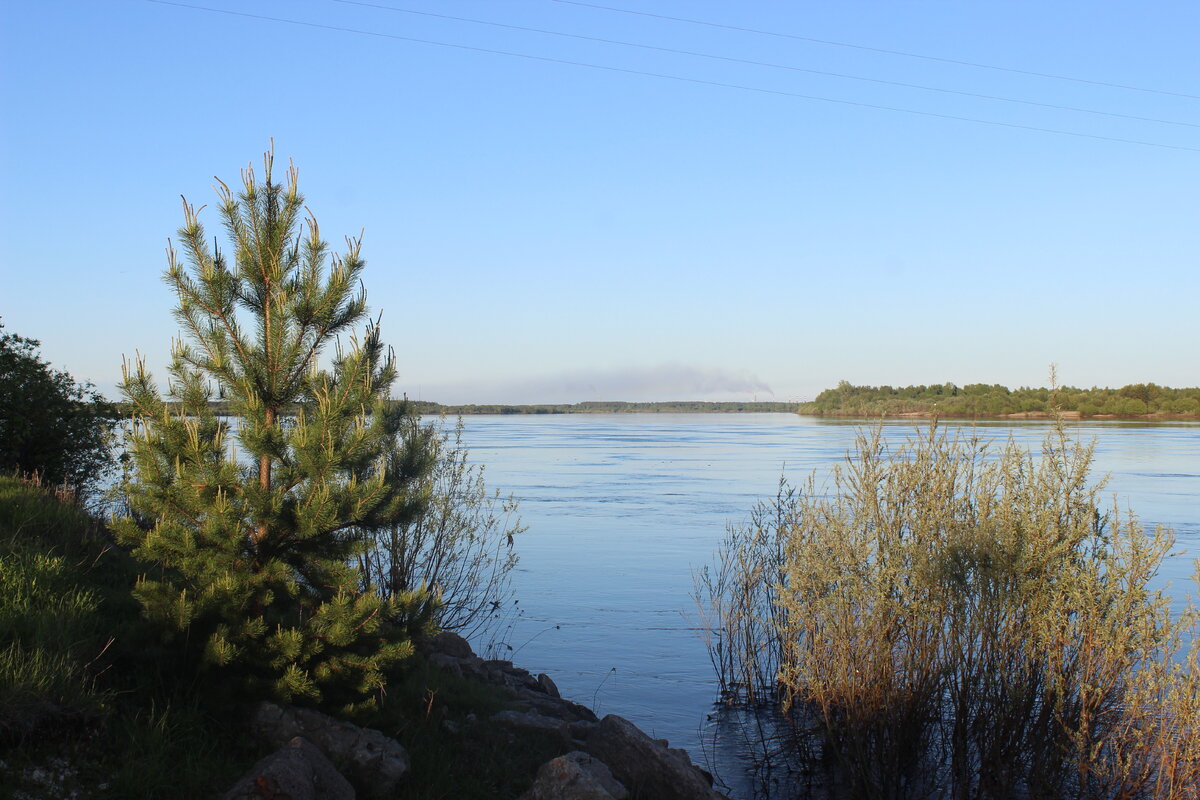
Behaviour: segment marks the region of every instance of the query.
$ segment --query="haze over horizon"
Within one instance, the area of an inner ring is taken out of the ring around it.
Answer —
[[[0,9],[0,316],[7,331],[42,340],[42,357],[114,397],[123,355],[145,354],[161,386],[175,324],[162,274],[166,241],[182,222],[179,195],[200,206],[210,234],[219,235],[212,175],[236,186],[239,168],[260,163],[271,136],[280,166],[293,158],[307,202],[334,250],[363,229],[367,299],[398,359],[397,393],[444,403],[564,403],[591,400],[801,400],[837,383],[1045,385],[1051,362],[1064,386],[1199,385],[1200,297],[1200,6],[1180,1],[1156,4],[883,2],[823,4],[530,0],[295,0],[106,0],[94,3],[48,0]]]

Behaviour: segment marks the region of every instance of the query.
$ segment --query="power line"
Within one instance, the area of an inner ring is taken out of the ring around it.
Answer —
[[[679,49],[517,25],[410,9],[357,0],[331,0],[337,3],[407,14],[580,40],[741,64],[872,83],[974,98],[1154,123],[1200,128],[1200,124],[1113,112],[942,88],[937,87],[760,61],[689,50]]]
[[[619,73],[688,83],[848,106],[1044,133],[1181,151],[1200,152],[1199,148],[1040,127],[853,101],[675,75],[570,60],[405,36],[380,32],[202,6],[167,0],[145,0],[150,3],[312,28],[436,46],[472,52],[511,57],[540,62],[574,66]]]
[[[557,3],[702,26],[754,34],[809,42],[884,54],[1038,77],[1119,89],[1172,96],[1200,101],[1200,96],[1177,92],[1026,70],[915,53],[867,46],[851,43],[718,23],[708,21],[607,6],[575,0],[549,0]]]

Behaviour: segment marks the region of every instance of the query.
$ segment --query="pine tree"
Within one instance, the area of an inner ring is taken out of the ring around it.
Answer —
[[[384,671],[412,651],[398,619],[428,603],[413,595],[387,599],[363,591],[351,560],[371,531],[411,520],[424,506],[431,451],[405,410],[388,398],[395,371],[393,352],[382,345],[377,319],[357,335],[355,326],[367,319],[359,238],[348,238],[345,255],[331,254],[299,192],[294,165],[281,185],[272,177],[273,152],[265,154],[263,183],[248,166],[236,195],[218,178],[219,212],[231,242],[231,263],[215,242],[210,250],[198,210],[184,199],[180,241],[185,260],[169,245],[165,280],[178,297],[175,315],[185,334],[173,343],[167,398],[161,396],[140,356],[124,366],[123,393],[134,409],[129,444],[134,469],[125,487],[131,514],[113,524],[120,540],[153,568],[134,591],[149,618],[160,621],[176,640],[203,649],[204,663],[226,668],[282,700],[354,704],[382,686]],[[215,397],[225,401],[219,416],[212,407]]]

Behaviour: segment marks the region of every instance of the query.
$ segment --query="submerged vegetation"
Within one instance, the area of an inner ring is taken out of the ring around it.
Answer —
[[[769,755],[806,785],[857,798],[971,797],[1196,798],[1200,784],[1200,645],[1195,608],[1172,617],[1166,596],[1149,585],[1174,541],[1168,529],[1145,530],[1132,515],[1104,509],[1089,476],[1093,450],[1070,441],[1061,427],[1047,436],[1039,459],[1010,443],[994,451],[979,439],[950,439],[932,425],[927,436],[890,451],[878,431],[861,436],[854,454],[826,486],[782,487],[774,501],[760,506],[747,527],[732,528],[714,567],[698,575],[699,599],[711,618],[710,650],[726,703],[773,715]]]
[[[1083,389],[1071,387],[1010,389],[1000,385],[972,384],[960,387],[951,383],[930,386],[920,385],[894,388],[890,386],[856,386],[842,380],[836,388],[822,391],[814,401],[800,404],[799,413],[808,415],[874,418],[894,416],[936,416],[942,418],[982,418],[1015,415],[1032,415],[1049,416],[1056,412],[1085,417],[1104,416],[1134,418],[1149,415],[1165,417],[1200,418],[1200,388],[1171,389],[1151,383],[1127,385],[1118,389],[1100,388]]]

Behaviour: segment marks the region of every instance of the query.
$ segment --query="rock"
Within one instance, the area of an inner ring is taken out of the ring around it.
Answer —
[[[355,793],[353,788],[319,749],[306,739],[297,736],[288,741],[283,747],[259,761],[223,796],[222,800],[354,800]]]
[[[281,746],[293,737],[302,736],[314,744],[343,771],[360,792],[374,796],[392,796],[410,765],[408,754],[399,743],[376,730],[360,727],[311,710],[280,706],[269,702],[258,704],[252,715],[251,724],[257,736],[271,745]]]
[[[541,715],[534,711],[519,712],[512,710],[505,710],[492,715],[490,720],[500,723],[510,725],[514,727],[540,731],[556,735],[565,743],[570,741],[572,737],[568,723],[560,719]]]
[[[542,691],[553,698],[558,699],[562,697],[554,681],[546,673],[542,673],[537,676],[537,682]]]
[[[607,765],[584,752],[572,751],[542,765],[530,790],[522,795],[518,800],[625,800],[629,795],[628,790],[614,778]]]
[[[428,656],[429,663],[455,676],[460,678],[464,676],[463,666],[463,660],[438,652],[434,652]]]
[[[428,656],[428,662],[458,677],[472,678],[495,683],[503,683],[503,673],[499,671],[490,674],[485,667],[485,662],[477,656],[471,655],[464,657],[459,657],[440,652],[431,652]]]
[[[433,637],[430,642],[433,652],[456,658],[468,659],[475,655],[469,643],[459,634],[449,631],[442,631]]]
[[[724,797],[712,789],[704,774],[692,764],[685,751],[668,749],[652,739],[630,722],[616,715],[606,715],[587,737],[586,746],[588,752],[608,765],[615,777],[638,796],[666,800],[714,800]]]
[[[570,722],[579,721],[598,722],[599,720],[590,709],[565,699],[556,699],[540,692],[533,692],[517,691],[519,702],[530,706],[545,716],[551,716]]]
[[[513,665],[511,661],[503,660],[487,660],[482,663],[486,678],[488,682],[514,690],[530,689],[541,693],[542,690],[538,682],[528,671]]]

